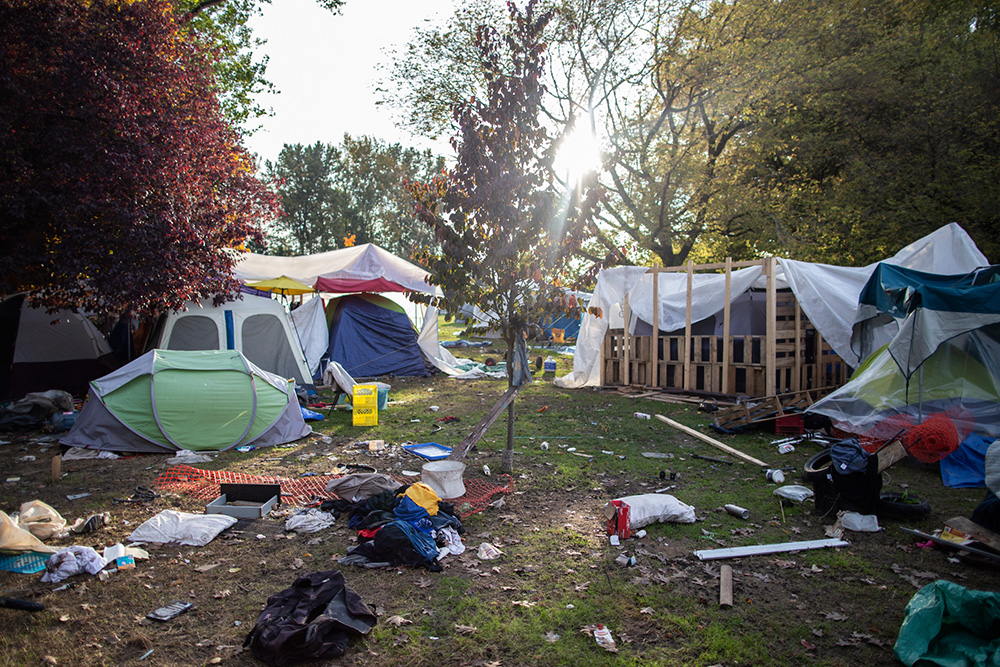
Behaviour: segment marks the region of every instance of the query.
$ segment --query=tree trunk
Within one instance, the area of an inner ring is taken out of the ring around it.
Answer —
[[[508,422],[507,425],[507,442],[501,458],[501,472],[505,474],[513,474],[513,454],[515,423],[515,404],[513,399],[508,406],[507,411]],[[513,377],[512,373],[514,357],[514,340],[507,340],[508,348],[506,357],[508,381],[508,388],[513,387]]]
[[[507,442],[506,447],[503,452],[501,460],[501,472],[505,474],[513,474],[513,459],[515,406],[512,400],[508,407],[508,419]]]

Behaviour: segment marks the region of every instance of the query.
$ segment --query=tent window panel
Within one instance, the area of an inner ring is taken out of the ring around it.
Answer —
[[[287,369],[297,369],[296,359],[281,321],[272,314],[252,315],[244,320],[241,330],[242,352],[252,363],[262,369],[286,377]],[[305,378],[294,377],[297,382],[305,384]]]
[[[197,315],[189,315],[180,318],[176,321],[171,332],[166,348],[172,350],[190,351],[207,350],[219,350],[219,334],[216,322],[208,317]]]

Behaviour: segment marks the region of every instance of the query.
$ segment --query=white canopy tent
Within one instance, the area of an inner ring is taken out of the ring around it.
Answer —
[[[436,368],[449,375],[461,373],[454,365],[454,356],[439,346],[436,309],[431,313],[425,306],[411,302],[402,295],[406,292],[417,292],[437,297],[444,295],[439,287],[430,284],[427,271],[373,244],[363,245],[308,255],[289,257],[268,256],[252,253],[244,254],[234,269],[235,277],[244,282],[269,279],[283,275],[313,287],[327,296],[366,292],[377,293],[400,304],[420,331],[419,344],[426,357]],[[314,334],[304,336],[310,340]],[[303,339],[303,346],[310,345]]]
[[[806,316],[841,358],[853,367],[861,361],[851,347],[851,337],[861,291],[878,263],[856,268],[809,263],[780,258],[776,275],[777,287],[791,289]],[[653,322],[653,279],[647,267],[628,266],[605,269],[599,274],[590,308],[600,308],[601,316],[585,314],[578,339],[572,372],[554,381],[559,387],[570,388],[600,385],[601,344],[608,329],[624,328],[624,302],[627,294],[631,314],[629,329],[633,330],[637,320]],[[907,246],[885,262],[933,273],[963,274],[989,263],[966,232],[957,224],[951,223]],[[659,330],[671,331],[684,327],[686,316],[687,274],[662,272],[658,274],[659,314]],[[694,274],[691,303],[691,321],[696,322],[718,313],[723,307],[722,274]],[[752,287],[763,287],[762,266],[753,266],[732,272],[731,300],[735,300]],[[892,334],[886,333],[886,343]]]

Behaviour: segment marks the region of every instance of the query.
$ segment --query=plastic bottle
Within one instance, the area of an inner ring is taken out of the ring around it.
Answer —
[[[602,624],[597,624],[593,634],[597,644],[606,650],[611,650],[615,648],[615,642],[610,631]]]

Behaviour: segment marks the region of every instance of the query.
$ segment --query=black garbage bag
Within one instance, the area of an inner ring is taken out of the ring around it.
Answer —
[[[364,603],[359,595],[346,585],[343,575],[338,571],[322,571],[305,574],[297,578],[292,586],[270,597],[256,624],[244,641],[258,659],[274,667],[286,667],[311,660],[339,657],[347,651],[350,635],[366,635],[377,623],[376,617]]]

